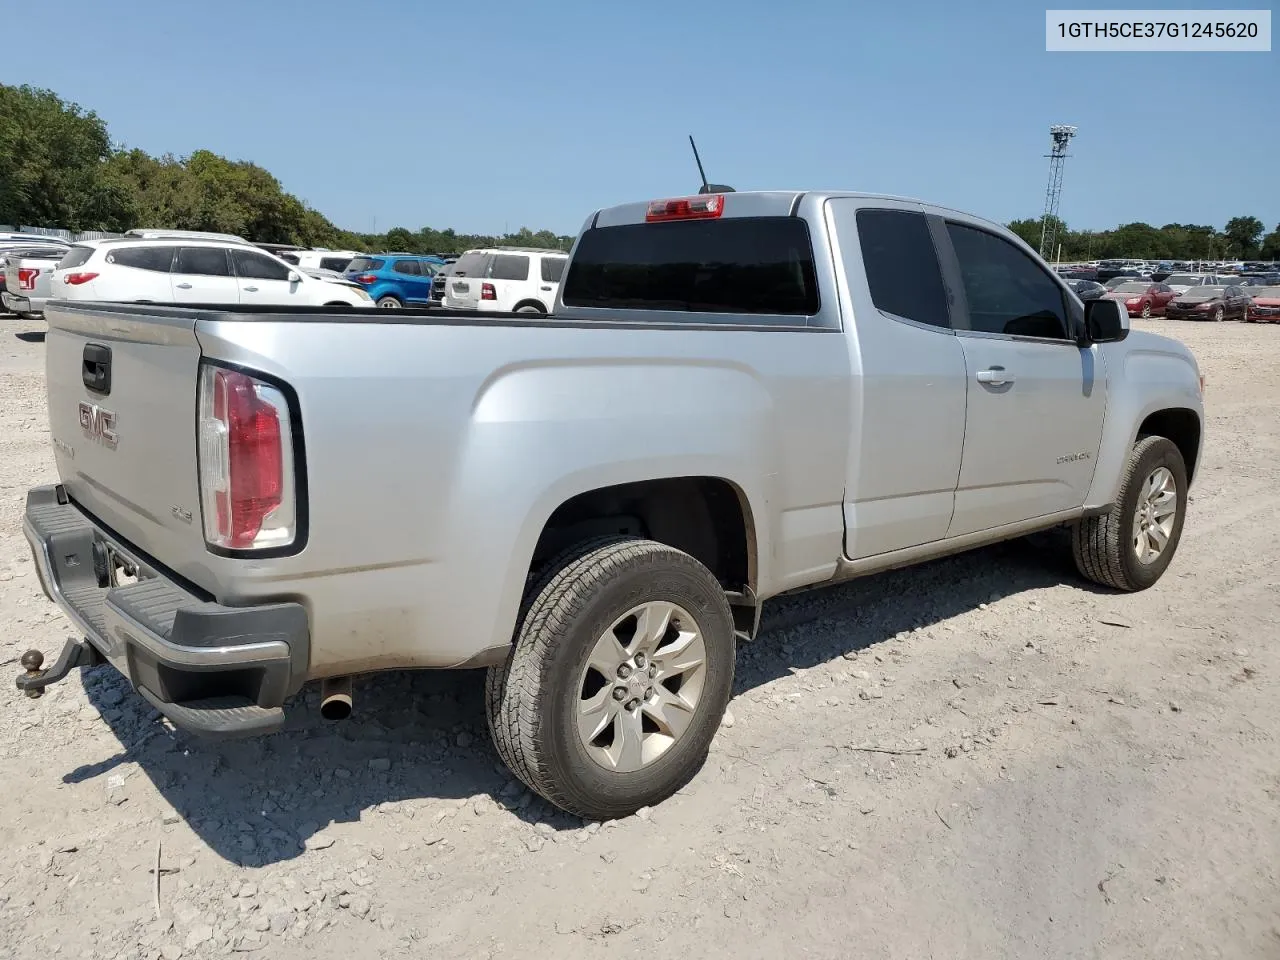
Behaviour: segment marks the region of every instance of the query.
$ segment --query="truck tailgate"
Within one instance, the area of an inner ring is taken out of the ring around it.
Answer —
[[[55,306],[47,312],[46,362],[49,421],[59,475],[72,500],[139,549],[174,569],[188,570],[206,555],[200,515],[196,452],[196,398],[200,352],[192,318],[135,317],[126,312],[59,309]]]

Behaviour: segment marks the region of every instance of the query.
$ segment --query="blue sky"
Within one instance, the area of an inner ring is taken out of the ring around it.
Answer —
[[[202,148],[264,165],[291,191],[344,227],[360,230],[429,226],[487,233],[526,226],[574,234],[590,210],[612,203],[693,192],[698,180],[685,136],[695,134],[710,178],[742,189],[826,187],[897,193],[947,204],[1002,221],[1039,214],[1043,204],[1049,124],[1074,123],[1081,129],[1066,170],[1061,214],[1071,227],[1099,229],[1134,220],[1223,224],[1232,215],[1257,214],[1271,230],[1280,220],[1280,53],[1045,53],[1043,4],[994,0],[983,3],[829,2],[542,0],[434,3],[423,0],[223,0],[208,2],[62,0],[21,43],[5,43],[0,81],[44,86],[103,115],[115,139],[151,152],[184,154]]]

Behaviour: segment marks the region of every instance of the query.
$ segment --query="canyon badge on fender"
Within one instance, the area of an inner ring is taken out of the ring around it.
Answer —
[[[82,429],[92,438],[100,441],[105,445],[114,449],[117,444],[117,434],[116,430],[117,420],[115,413],[97,405],[81,401],[79,405],[79,419]]]
[[[1065,455],[1057,458],[1056,463],[1060,465],[1070,463],[1091,459],[1091,453],[1087,452],[1082,452]]]

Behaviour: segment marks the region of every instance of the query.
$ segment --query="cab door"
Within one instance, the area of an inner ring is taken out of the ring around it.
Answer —
[[[1079,348],[1073,336],[1079,319],[1070,310],[1064,286],[1029,253],[980,223],[946,220],[944,264],[963,301],[957,312],[956,337],[963,351],[967,377],[967,412],[962,457],[953,518],[947,534],[953,537],[1053,514],[1083,505],[1092,481],[1106,403],[1106,379],[1097,347]]]
[[[966,369],[964,355],[951,324],[951,298],[943,278],[930,225],[920,205],[902,201],[832,198],[827,212],[836,235],[850,309],[845,320],[854,366],[851,381],[851,425],[844,504],[846,556],[859,559],[944,539],[951,521],[965,433]]]

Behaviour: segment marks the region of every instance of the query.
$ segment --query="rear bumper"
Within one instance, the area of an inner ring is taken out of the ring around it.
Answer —
[[[42,314],[44,309],[47,298],[42,297],[36,298],[14,295],[4,290],[0,295],[0,299],[5,309],[13,313],[24,314]]]
[[[250,736],[278,730],[284,723],[283,702],[306,678],[309,656],[309,631],[305,609],[297,603],[272,603],[249,607],[228,607],[203,598],[96,523],[68,498],[60,486],[43,486],[28,491],[23,528],[45,593],[64,610],[91,645],[175,726],[197,734],[218,737]],[[137,581],[117,586],[120,568],[135,568]]]

